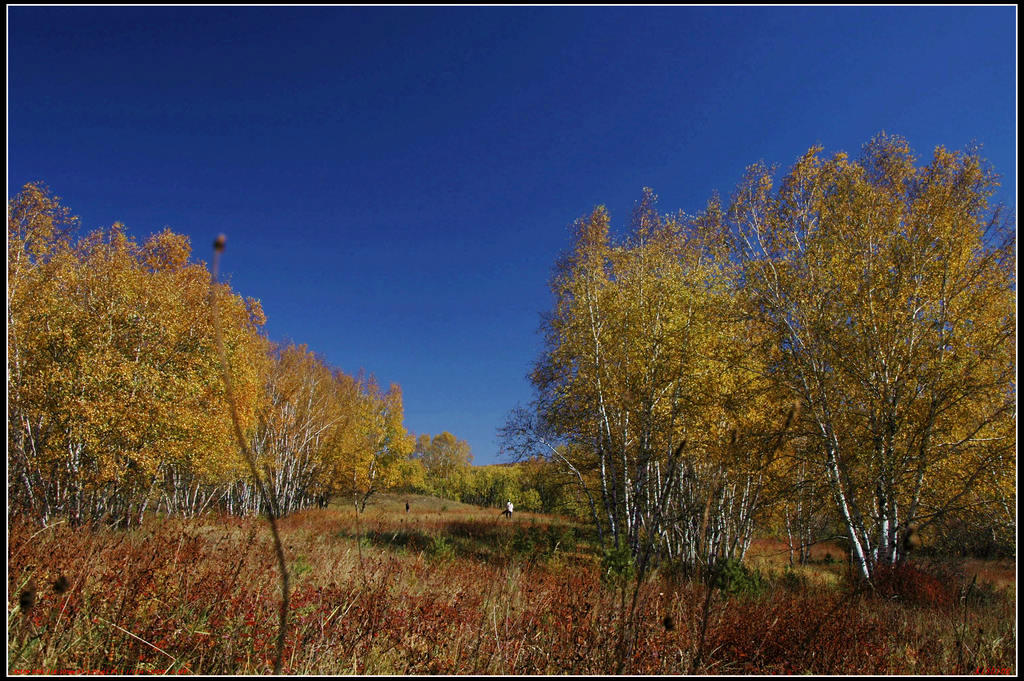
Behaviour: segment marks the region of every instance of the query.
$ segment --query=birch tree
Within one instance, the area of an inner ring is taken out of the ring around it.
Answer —
[[[621,241],[611,238],[609,214],[601,207],[574,223],[572,247],[557,263],[551,286],[556,305],[544,324],[546,348],[531,376],[538,393],[533,421],[520,412],[505,426],[506,439],[523,454],[541,454],[557,462],[578,481],[603,538],[613,549],[626,550],[643,562],[657,556],[705,566],[723,557],[742,556],[750,541],[770,460],[752,464],[755,444],[772,412],[763,374],[742,363],[754,364],[743,318],[734,301],[734,273],[725,255],[720,209],[714,201],[696,218],[658,214],[654,192],[646,188],[636,206],[628,234]]]
[[[800,433],[812,441],[818,464],[846,530],[854,562],[863,576],[870,579],[876,565],[898,561],[903,536],[911,524],[923,526],[970,507],[986,507],[994,514],[1014,503],[1015,447],[1015,257],[1012,222],[1001,208],[989,205],[998,180],[975,150],[954,153],[939,147],[928,165],[919,168],[905,140],[882,134],[867,144],[858,162],[840,152],[825,160],[816,146],[803,156],[775,189],[774,170],[762,164],[752,166],[737,190],[729,214],[735,256],[743,265],[743,284],[757,314],[783,354],[773,375],[802,402]]]
[[[228,431],[227,407],[218,377],[206,300],[210,275],[202,263],[190,263],[188,239],[165,230],[139,245],[120,224],[92,232],[74,242],[68,229],[74,222],[65,208],[43,188],[29,184],[8,206],[8,329],[10,398],[8,405],[8,479],[16,512],[26,512],[44,524],[61,515],[78,522],[106,519],[123,524],[139,520],[168,480],[174,480],[173,505],[190,508],[210,500],[198,485],[230,468],[237,459]],[[226,344],[238,390],[241,418],[250,424],[260,393],[263,347],[259,329],[263,319],[258,302],[230,294],[224,306]]]

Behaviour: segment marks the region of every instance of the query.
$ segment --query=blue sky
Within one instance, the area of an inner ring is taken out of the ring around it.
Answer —
[[[262,300],[270,338],[304,343],[350,374],[361,368],[403,388],[407,427],[417,433],[452,432],[471,444],[477,464],[497,461],[497,431],[509,410],[533,396],[526,374],[540,351],[539,314],[552,306],[546,283],[557,254],[568,245],[568,224],[598,204],[607,205],[616,224],[624,226],[643,185],[655,188],[664,211],[698,211],[715,189],[728,197],[747,165],[761,159],[787,168],[813,143],[855,154],[879,130],[904,135],[922,159],[937,145],[958,149],[976,140],[1005,182],[999,198],[1016,210],[1016,9],[1012,7],[858,8],[653,8],[8,7],[8,195],[30,181],[44,181],[81,217],[85,230],[121,221],[140,239],[167,226],[192,238],[196,258],[206,260],[215,234],[229,235],[224,265],[237,292]]]

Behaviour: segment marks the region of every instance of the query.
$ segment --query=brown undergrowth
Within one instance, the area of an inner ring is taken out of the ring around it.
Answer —
[[[604,579],[582,531],[557,519],[534,516],[505,521],[489,510],[461,508],[455,511],[366,512],[357,534],[353,511],[328,509],[302,512],[280,520],[280,531],[293,583],[282,671],[294,674],[604,674],[620,669],[627,674],[724,673],[917,674],[968,673],[981,669],[1015,670],[1015,592],[978,582],[938,582],[922,569],[905,570],[876,591],[824,585],[779,574],[767,577],[768,589],[755,594],[727,594],[658,574],[640,586],[632,616],[624,588]],[[153,519],[134,531],[53,526],[43,529],[12,521],[8,549],[8,668],[11,673],[74,671],[258,674],[273,671],[277,630],[278,579],[274,548],[259,520],[212,516],[193,520]]]

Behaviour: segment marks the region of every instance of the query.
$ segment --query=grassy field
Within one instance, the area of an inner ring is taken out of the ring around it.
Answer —
[[[695,673],[944,674],[1016,671],[1015,570],[1012,563],[980,561],[908,566],[889,576],[875,593],[850,586],[840,550],[832,545],[814,549],[818,562],[789,571],[786,544],[762,539],[751,548],[747,569],[716,590],[660,573],[638,586],[605,578],[587,530],[561,518],[517,512],[511,521],[492,510],[426,497],[380,495],[357,517],[349,503],[295,514],[279,522],[293,584],[283,670],[291,674],[668,674]],[[154,518],[137,531],[73,529],[62,523],[42,530],[15,522],[10,524],[8,558],[8,672],[73,672],[259,674],[273,670],[280,585],[268,530],[262,520],[210,516],[191,520]]]

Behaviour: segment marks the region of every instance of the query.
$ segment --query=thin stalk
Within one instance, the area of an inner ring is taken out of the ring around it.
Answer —
[[[279,614],[279,631],[274,669],[275,676],[281,674],[284,646],[288,626],[289,578],[284,553],[276,523],[277,511],[276,499],[269,494],[259,474],[254,457],[247,444],[241,427],[225,350],[218,311],[216,290],[220,255],[224,250],[226,238],[222,233],[214,243],[214,256],[210,290],[210,299],[215,337],[227,399],[229,404],[236,437],[240,450],[248,465],[252,476],[264,500],[265,515],[270,526],[281,575],[281,590],[282,596]]]

